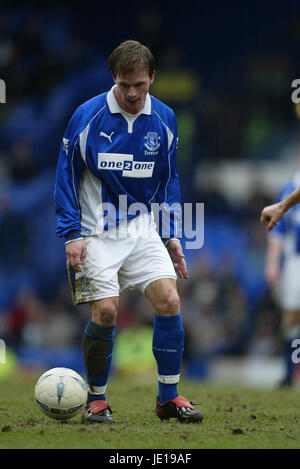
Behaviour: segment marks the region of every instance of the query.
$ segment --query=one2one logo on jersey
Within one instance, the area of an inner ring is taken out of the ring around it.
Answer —
[[[98,153],[98,170],[113,170],[122,171],[122,176],[136,178],[148,178],[152,177],[155,162],[145,161],[133,161],[133,154],[109,153]]]
[[[146,136],[144,137],[146,141],[144,145],[148,151],[145,150],[145,155],[154,155],[158,154],[158,149],[159,149],[161,145],[160,141],[161,137],[155,132],[148,132]]]

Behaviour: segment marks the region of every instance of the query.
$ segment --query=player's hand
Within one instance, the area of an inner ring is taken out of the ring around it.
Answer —
[[[178,276],[183,279],[188,279],[187,266],[186,267],[185,257],[182,251],[182,247],[179,241],[174,240],[172,240],[167,244],[167,248],[172,261],[174,265],[175,270]]]
[[[260,221],[267,226],[268,231],[272,230],[274,226],[277,226],[279,220],[281,219],[285,212],[283,207],[281,203],[277,203],[266,207],[262,210]]]
[[[71,267],[73,268],[75,272],[81,272],[81,268],[78,266],[83,265],[84,265],[84,261],[86,256],[86,244],[84,240],[82,239],[78,239],[80,240],[75,240],[67,244],[66,246],[67,268]]]

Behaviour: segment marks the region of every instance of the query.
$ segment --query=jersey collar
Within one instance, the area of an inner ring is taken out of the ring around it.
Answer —
[[[107,102],[109,109],[111,113],[119,113],[124,114],[125,112],[118,104],[116,98],[115,98],[113,90],[116,86],[117,85],[114,85],[107,94]],[[139,111],[138,115],[141,114],[151,115],[151,99],[149,93],[147,93],[144,107]]]

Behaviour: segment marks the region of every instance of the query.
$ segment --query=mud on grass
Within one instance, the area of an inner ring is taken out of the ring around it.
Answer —
[[[95,424],[91,425],[81,424],[79,415],[70,420],[62,422],[50,419],[41,413],[34,400],[33,395],[36,377],[19,374],[7,380],[0,380],[0,449],[37,448],[68,448],[149,449],[240,448],[300,448],[300,411],[299,390],[278,390],[244,389],[237,387],[219,386],[200,381],[199,382],[182,380],[179,387],[179,392],[196,403],[205,415],[203,424],[183,424],[174,420],[160,422],[154,413],[155,399],[157,391],[155,379],[128,378],[112,377],[107,390],[107,397],[112,408],[115,421],[114,425]]]

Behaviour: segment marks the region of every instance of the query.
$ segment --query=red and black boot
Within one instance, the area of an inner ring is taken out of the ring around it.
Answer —
[[[200,411],[196,409],[192,403],[182,396],[178,396],[171,400],[167,401],[163,404],[161,404],[158,397],[156,401],[156,414],[160,419],[161,421],[166,419],[175,418],[181,422],[190,423],[201,423],[203,419],[203,415]]]
[[[108,424],[115,423],[112,416],[112,412],[106,401],[100,400],[95,400],[86,405],[85,409],[83,411],[82,416],[82,420],[81,418],[82,423],[110,423]]]

